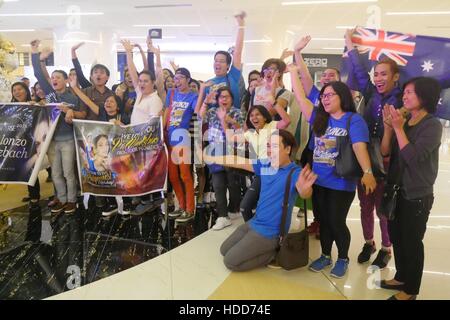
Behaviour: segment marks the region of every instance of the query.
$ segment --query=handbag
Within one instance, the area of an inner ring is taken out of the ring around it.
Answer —
[[[389,221],[391,221],[395,219],[395,211],[396,211],[398,195],[400,191],[400,186],[396,184],[386,184],[385,187],[382,200],[380,204],[380,208],[379,209],[380,213],[386,217]]]
[[[309,261],[309,236],[306,230],[307,220],[307,215],[305,211],[305,229],[299,232],[291,233],[286,234],[285,228],[288,210],[288,204],[292,174],[295,169],[292,169],[289,173],[285,190],[283,205],[283,209],[280,228],[280,241],[276,259],[277,263],[285,270],[290,270],[306,266]],[[304,204],[306,209],[306,199]]]
[[[404,170],[404,166],[401,160],[399,162],[399,169],[397,175],[396,175],[393,183],[386,183],[384,190],[382,199],[378,211],[383,215],[390,221],[395,220],[395,213],[397,206],[398,197],[401,190],[400,185]]]
[[[347,135],[337,137],[337,147],[338,155],[336,159],[336,174],[341,177],[349,179],[358,179],[363,176],[363,172],[361,168],[354,152],[350,137],[350,125],[353,113],[349,118],[346,125]],[[386,175],[380,148],[380,138],[372,137],[367,147],[374,177],[379,178],[384,178]]]

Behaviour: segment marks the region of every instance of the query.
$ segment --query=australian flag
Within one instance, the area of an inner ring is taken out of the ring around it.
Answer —
[[[436,78],[441,83],[442,89],[441,97],[436,116],[450,121],[450,39],[444,38],[425,36],[406,34],[364,28],[358,27],[352,38],[352,41],[362,58],[361,61],[365,64],[366,70],[370,71],[377,62],[383,58],[387,57],[397,62],[401,70],[400,83],[403,83],[412,77],[424,76]],[[349,57],[344,53],[341,69],[343,79],[347,79],[347,83],[352,89],[356,89],[355,79],[348,75],[348,64],[345,60]]]

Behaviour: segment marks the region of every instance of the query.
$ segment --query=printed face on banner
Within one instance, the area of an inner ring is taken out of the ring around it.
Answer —
[[[161,138],[161,131],[160,118],[153,118],[149,123],[140,125],[123,127],[101,122],[79,121],[74,122],[75,133],[80,177],[83,193],[108,196],[135,196],[163,190],[165,186],[167,171],[167,154]]]
[[[34,185],[35,181],[35,177],[40,169],[56,126],[56,122],[59,112],[57,108],[53,106],[37,106],[13,104],[0,105],[0,182],[3,183],[13,184],[17,183]]]

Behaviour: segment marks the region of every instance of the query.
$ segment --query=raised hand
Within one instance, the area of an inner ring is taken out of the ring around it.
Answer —
[[[216,104],[216,92],[213,91],[211,92],[206,96],[205,101],[206,104]]]
[[[239,26],[244,26],[245,24],[246,13],[245,11],[241,11],[239,14],[235,15],[235,17],[237,21]]]
[[[53,51],[51,48],[47,47],[46,47],[42,49],[40,56],[40,60],[45,60],[50,56]]]
[[[352,50],[354,47],[352,38],[355,32],[356,32],[356,28],[351,28],[353,29],[347,29],[345,35],[345,41],[347,49],[348,50]]]
[[[294,48],[294,51],[296,51],[300,52],[308,45],[311,40],[311,36],[307,35],[309,36],[302,37],[296,44]]]
[[[176,63],[172,60],[171,62],[170,60],[170,64],[175,72],[177,70],[179,69],[179,65],[175,64]]]
[[[289,57],[294,55],[294,51],[290,50],[289,51],[286,47],[286,49],[284,49],[280,58],[282,60],[284,60]]]
[[[385,125],[385,131],[386,129],[388,130],[393,128],[391,120],[392,120],[390,113],[390,106],[386,104],[383,108],[382,113],[383,117],[383,121]]]
[[[209,81],[208,82],[204,82],[200,83],[200,88],[199,92],[205,92],[205,89],[208,88],[213,85],[213,82]]]
[[[149,51],[157,55],[161,54],[160,53],[160,47],[155,47],[153,44],[153,40],[149,37],[151,36],[147,36],[147,40],[146,40],[148,51]]]
[[[288,64],[286,70],[287,72],[291,72],[298,73],[299,69],[299,68],[296,64],[292,63],[290,64]]]
[[[224,107],[219,107],[217,110],[217,114],[218,118],[222,121],[226,121],[227,111]]]
[[[406,120],[403,116],[400,110],[395,109],[395,107],[393,106],[389,106],[389,110],[391,118],[392,127],[396,130],[402,129],[403,128],[406,121]]]
[[[75,74],[73,75],[69,75],[69,85],[73,88],[78,87],[77,75]]]
[[[133,47],[134,47],[130,41],[123,39],[125,40],[121,40],[121,43],[126,51],[128,52],[132,52],[133,51]]]
[[[345,38],[348,39],[350,39],[351,40],[353,36],[356,31],[356,28],[350,28],[352,29],[347,29],[345,34]]]
[[[85,42],[81,42],[73,46],[71,50],[74,51],[78,50],[79,48],[85,44]]]
[[[36,40],[38,39],[34,40],[30,43],[31,47],[32,54],[33,53],[37,53],[39,52],[40,40]]]
[[[317,178],[317,176],[311,169],[308,163],[301,171],[301,172],[297,181],[296,184],[297,189],[302,190],[307,190],[312,187],[315,182]]]

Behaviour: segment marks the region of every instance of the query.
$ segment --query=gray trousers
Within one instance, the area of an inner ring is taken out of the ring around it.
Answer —
[[[77,193],[77,186],[75,172],[75,147],[74,140],[67,141],[52,141],[50,145],[47,153],[52,169],[52,179],[55,187],[58,200],[62,203],[71,202],[75,203],[77,199],[76,197]]]
[[[245,271],[264,266],[270,263],[275,256],[279,243],[279,239],[269,239],[260,235],[251,229],[247,223],[240,226],[227,238],[221,246],[220,251],[224,258],[224,263],[227,268],[233,271]]]

